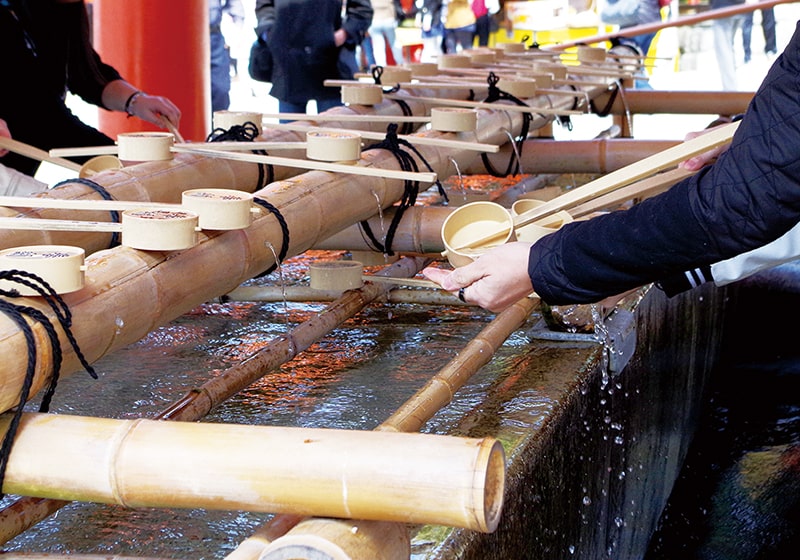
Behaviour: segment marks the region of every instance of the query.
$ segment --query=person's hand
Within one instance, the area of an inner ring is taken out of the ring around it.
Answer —
[[[347,37],[347,33],[342,27],[334,32],[334,42],[336,47],[339,47],[345,44]]]
[[[692,157],[680,163],[677,167],[692,171],[696,171],[717,159],[722,153],[728,149],[730,144],[728,143],[717,147],[709,151]],[[713,127],[700,131],[690,132],[685,136],[684,141],[687,141],[702,135],[713,129]]]
[[[500,312],[534,291],[528,272],[528,262],[531,243],[511,242],[494,248],[477,258],[474,262],[454,270],[449,270],[433,267],[427,267],[422,272],[428,279],[438,284],[445,290],[457,293],[463,288],[462,295],[465,301],[476,304],[493,312]]]
[[[0,137],[3,137],[11,139],[12,137],[6,122],[2,119],[0,119]],[[9,150],[0,148],[0,157],[5,156]]]
[[[143,93],[136,96],[129,108],[129,112],[135,116],[162,128],[164,127],[163,117],[169,120],[175,128],[178,128],[181,116],[181,111],[168,99],[164,97],[151,95]]]

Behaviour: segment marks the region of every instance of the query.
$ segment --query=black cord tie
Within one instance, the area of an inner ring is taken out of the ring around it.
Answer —
[[[89,187],[100,195],[104,200],[111,201],[116,199],[101,185],[95,182],[85,178],[76,178],[62,181],[53,186],[51,190],[55,189],[66,184],[75,183],[81,184]],[[120,232],[113,232],[109,244],[109,248],[112,248],[120,244],[121,236]],[[115,210],[109,211],[113,223],[121,223],[121,215],[119,211]]]
[[[612,90],[608,101],[602,109],[598,109],[594,103],[594,99],[590,100],[590,107],[592,111],[599,116],[604,117],[609,115],[613,105],[619,92],[621,88],[619,81],[616,81]]]
[[[253,201],[266,209],[275,216],[279,223],[282,231],[282,242],[277,261],[269,268],[255,277],[259,278],[265,276],[273,272],[285,258],[288,252],[290,240],[290,234],[287,222],[283,216],[277,208],[267,201],[258,197],[254,197]]]
[[[399,99],[393,99],[399,105],[404,116],[413,116],[413,112],[408,104],[405,100]],[[412,122],[404,122],[400,131],[400,134],[406,135],[410,134],[414,132],[414,126]]]
[[[518,174],[520,170],[517,154],[521,154],[525,139],[527,138],[533,118],[531,113],[523,113],[523,121],[520,133],[514,140],[516,150],[511,154],[505,173],[498,172],[494,167],[485,152],[480,153],[482,160],[487,171],[492,175],[498,177],[503,177],[514,174]],[[500,79],[494,72],[490,72],[487,81],[489,86],[487,98],[483,101],[486,103],[493,103],[500,100],[508,100],[520,106],[529,107],[526,103],[511,94],[501,90],[496,86]]]
[[[39,412],[48,412],[57,384],[62,362],[63,355],[58,335],[50,319],[41,311],[33,307],[15,304],[5,299],[0,299],[0,311],[12,319],[22,331],[26,341],[27,355],[27,365],[17,405],[6,433],[0,446],[0,489],[3,482],[11,449],[20,423],[25,404],[28,400],[35,376],[37,351],[35,338],[31,326],[26,319],[26,316],[43,327],[50,343],[53,367],[49,385],[40,404]],[[28,286],[44,298],[54,313],[82,365],[93,378],[97,380],[97,375],[82,353],[70,329],[72,319],[70,310],[63,300],[44,279],[32,273],[19,270],[2,270],[0,274],[1,279]],[[0,296],[15,298],[21,296],[16,289],[0,289]]]
[[[400,221],[406,209],[414,205],[419,192],[419,181],[406,179],[404,183],[404,192],[399,204],[386,233],[385,244],[378,241],[366,220],[360,223],[364,233],[369,239],[375,249],[389,256],[395,255],[391,245]],[[419,170],[416,160],[411,155],[404,147],[409,149],[419,158],[429,171],[435,172],[421,153],[408,141],[397,137],[397,123],[388,124],[386,137],[381,141],[366,147],[363,151],[374,149],[384,149],[390,151],[398,161],[402,170],[415,172]],[[441,182],[437,179],[435,183],[440,195],[444,198],[445,202],[449,201]]]
[[[237,141],[244,142],[253,142],[259,136],[259,130],[257,125],[250,120],[241,125],[232,125],[230,129],[216,128],[210,133],[206,140],[208,142]],[[274,181],[274,167],[270,164],[258,163],[258,175],[256,190],[260,189]],[[250,151],[258,155],[269,155],[266,150],[260,149]]]

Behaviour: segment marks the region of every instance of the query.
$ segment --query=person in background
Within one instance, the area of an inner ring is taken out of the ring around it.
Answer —
[[[776,24],[773,6],[761,10],[761,25],[765,43],[764,51],[767,56],[770,57],[777,55],[776,30]],[[744,53],[744,64],[750,62],[752,56],[751,45],[751,39],[753,23],[753,11],[744,14],[742,24],[742,41]]]
[[[478,45],[483,47],[488,46],[491,29],[491,21],[494,15],[498,13],[500,9],[499,0],[472,0],[471,4],[471,8],[476,19],[475,26],[475,33]]]
[[[423,62],[428,62],[437,58],[444,50],[444,29],[441,17],[443,8],[443,0],[424,0],[419,13],[420,19],[421,36],[423,43],[423,54],[422,58]]]
[[[231,57],[222,30],[223,6],[225,0],[209,0],[210,65],[211,99],[211,105],[212,111],[227,110],[230,104],[231,72]]]
[[[345,0],[344,17],[342,13],[342,0],[257,0],[255,8],[257,23],[256,33],[268,45],[273,61],[271,95],[279,100],[279,111],[285,113],[305,113],[308,101],[315,100],[319,113],[342,104],[339,88],[325,86],[324,81],[328,79],[352,80],[358,68],[355,55],[356,46],[361,43],[372,21],[373,10],[369,0]]]
[[[661,5],[660,0],[611,0],[606,2],[600,13],[601,20],[605,23],[619,26],[621,30],[637,26],[661,21]],[[623,44],[633,44],[642,56],[646,56],[657,32],[651,32],[629,37],[620,38],[619,42]]]
[[[3,54],[0,68],[6,82],[0,90],[0,118],[4,119],[10,132],[16,140],[43,150],[58,148],[115,144],[114,140],[83,122],[71,112],[66,103],[67,91],[77,95],[87,102],[108,110],[124,112],[165,128],[164,117],[178,127],[181,111],[167,98],[147,94],[123,79],[114,68],[104,63],[91,44],[89,23],[86,8],[82,0],[0,0],[0,50]],[[32,176],[37,172],[40,162],[17,154],[8,154],[3,160],[6,165]]]
[[[371,63],[381,66],[387,66],[387,48],[391,50],[394,63],[399,65],[403,63],[403,55],[401,47],[397,44],[396,33],[398,22],[403,16],[403,10],[400,0],[370,0],[373,11],[372,25],[369,27],[367,40],[371,40],[373,57]]]
[[[620,293],[691,270],[706,267],[771,243],[800,223],[800,155],[790,147],[800,144],[800,24],[785,50],[777,59],[750,104],[728,148],[710,165],[704,165],[718,155],[719,150],[689,159],[682,166],[700,170],[663,193],[629,208],[567,225],[533,243],[508,243],[489,250],[470,264],[451,271],[431,266],[422,272],[445,289],[459,293],[460,298],[498,312],[534,291],[550,305],[615,301]]]
[[[444,34],[445,48],[447,53],[456,53],[462,50],[472,48],[475,34],[475,24],[476,18],[470,6],[470,0],[446,0],[445,4],[446,10],[446,15],[444,23]]]
[[[719,68],[722,85],[722,89],[726,91],[734,91],[738,89],[738,83],[736,73],[736,63],[734,53],[734,40],[737,30],[741,27],[744,17],[741,13],[730,17],[714,19],[712,26],[714,37],[714,48]],[[746,0],[710,0],[710,6],[712,10],[743,4]]]
[[[26,196],[46,190],[48,188],[46,184],[35,179],[16,170],[9,168],[2,164],[2,158],[8,154],[8,150],[4,149],[0,147],[0,195],[7,196]],[[0,119],[0,137],[11,138],[11,135],[4,120]]]

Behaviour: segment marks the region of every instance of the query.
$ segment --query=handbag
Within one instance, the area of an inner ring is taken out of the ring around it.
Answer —
[[[601,12],[600,17],[603,22],[609,24],[618,25],[621,27],[627,27],[635,25],[639,23],[638,16],[641,0],[606,0],[606,3]]]
[[[251,46],[249,59],[248,70],[250,77],[254,80],[262,82],[271,82],[272,78],[273,64],[273,59],[268,44],[259,36]]]

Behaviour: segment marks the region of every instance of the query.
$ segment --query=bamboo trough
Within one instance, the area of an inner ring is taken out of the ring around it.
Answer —
[[[279,245],[279,229],[266,217],[258,220],[247,232],[232,232],[210,236],[201,240],[202,250],[189,250],[167,259],[157,254],[141,254],[121,248],[104,251],[94,257],[99,271],[83,292],[67,298],[77,317],[94,317],[95,310],[113,308],[117,312],[114,320],[126,326],[114,335],[79,319],[74,329],[76,336],[92,361],[122,345],[136,340],[155,326],[190,309],[198,303],[220,294],[273,263],[274,257],[263,251],[263,244]],[[298,181],[280,181],[261,191],[281,210],[291,227],[301,221],[306,215],[295,207],[309,204],[316,209],[328,209],[327,203],[336,200],[346,185],[350,191],[356,185],[363,194],[353,196],[354,200],[372,200],[374,193],[387,206],[399,197],[400,189],[389,180],[382,185],[364,185],[365,181],[351,178],[333,181],[327,173],[312,172],[303,175]],[[321,212],[320,223],[306,231],[292,232],[288,254],[296,254],[311,246],[313,242],[375,213],[374,204],[355,204],[348,212],[330,215]],[[515,124],[516,117],[510,117],[499,107],[481,109],[482,122],[476,134],[485,141],[504,142],[503,132],[509,123]],[[170,278],[185,274],[185,270],[205,270],[225,270],[229,275],[221,280],[201,279],[188,290],[170,283]],[[472,156],[455,149],[431,149],[422,149],[435,169],[444,169],[454,157],[464,163]],[[125,305],[126,293],[149,294],[158,305],[154,312],[147,314]],[[4,329],[6,334],[1,339],[5,350],[17,350],[8,334],[8,329]],[[65,370],[77,367],[74,357],[68,354]],[[391,166],[391,157],[376,158],[376,164]],[[6,389],[15,385],[5,382],[3,394],[8,395]],[[414,105],[418,100],[409,99],[408,103]]]

